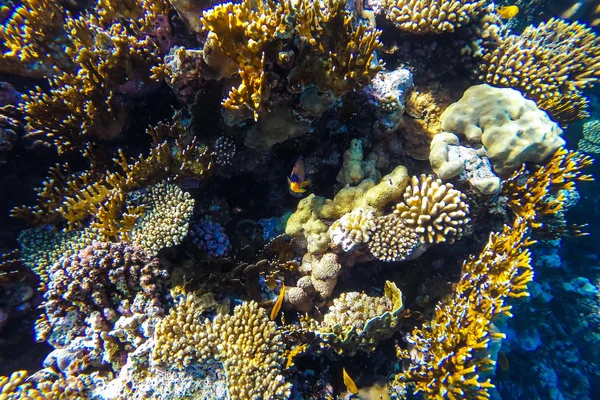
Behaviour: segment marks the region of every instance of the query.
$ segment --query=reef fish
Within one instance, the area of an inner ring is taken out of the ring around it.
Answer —
[[[283,283],[281,288],[280,293],[272,309],[270,314],[270,318],[271,320],[275,320],[275,319],[279,313],[280,310],[283,302],[285,290],[285,286]]]
[[[348,391],[353,394],[358,394],[359,391],[357,386],[353,380],[348,374],[344,367],[343,369],[343,378],[344,384],[345,384]]]
[[[508,6],[503,6],[498,8],[497,11],[498,15],[503,19],[505,19],[509,20],[515,17],[519,12],[519,7],[515,5],[512,5]]]
[[[498,356],[498,364],[500,368],[504,371],[506,371],[508,370],[510,365],[509,362],[509,361],[506,355],[503,351],[499,351]]]
[[[306,193],[307,189],[310,184],[310,180],[306,179],[305,175],[305,171],[303,158],[301,155],[296,162],[289,177],[288,178],[289,190],[291,194],[297,197],[302,197],[303,193]]]

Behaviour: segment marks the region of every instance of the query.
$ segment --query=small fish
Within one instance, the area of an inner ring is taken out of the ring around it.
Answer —
[[[509,361],[506,355],[503,351],[499,351],[498,356],[498,364],[500,368],[504,371],[507,371],[509,368]]]
[[[519,7],[515,5],[510,5],[512,6],[504,6],[497,8],[497,12],[502,19],[506,19],[509,20],[515,17],[519,12]]]
[[[357,386],[353,380],[348,374],[344,367],[343,370],[343,378],[344,384],[345,384],[348,391],[353,394],[358,394],[358,390],[359,391]]]
[[[307,191],[308,186],[310,185],[310,180],[305,179],[305,171],[303,158],[301,155],[296,162],[288,179],[289,189],[290,193],[296,197],[302,197],[303,193]]]
[[[275,320],[281,308],[283,302],[285,290],[285,286],[283,283],[281,288],[280,293],[272,309],[270,314],[270,318],[271,320]]]
[[[561,14],[560,18],[565,19],[571,19],[581,8],[584,2],[583,1],[579,1],[575,3],[569,8]]]

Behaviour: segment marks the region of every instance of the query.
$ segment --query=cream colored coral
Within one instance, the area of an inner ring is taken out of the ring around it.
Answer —
[[[200,298],[192,294],[188,295],[180,300],[176,307],[172,308],[168,316],[162,319],[157,326],[155,333],[156,342],[153,350],[152,357],[155,362],[181,370],[190,365],[197,362],[207,362],[213,355],[209,342],[209,320],[202,318],[201,314],[204,310]]]
[[[402,261],[412,253],[415,248],[419,246],[419,236],[414,229],[404,224],[401,218],[395,214],[386,215],[375,219],[376,227],[372,236],[372,240],[369,243],[369,249],[372,255],[382,261],[391,262]]]
[[[337,325],[348,327],[354,327],[361,330],[364,329],[366,322],[392,309],[392,300],[386,297],[375,297],[369,296],[364,293],[354,292],[347,292],[341,294],[339,298],[334,299],[332,305],[329,309],[323,320],[323,324],[327,327],[331,328]]]
[[[369,242],[371,233],[375,229],[374,214],[371,209],[358,208],[346,214],[332,224],[329,231],[332,243],[347,252],[352,250],[358,246]]]
[[[132,229],[130,236],[132,243],[141,247],[152,255],[156,255],[162,248],[174,246],[178,244],[184,239],[188,232],[189,221],[192,215],[194,205],[194,201],[188,193],[181,190],[177,185],[165,182],[161,182],[149,188],[147,193],[143,195],[142,202],[145,210]]]
[[[216,359],[222,363],[227,375],[229,394],[231,399],[277,399],[290,397],[291,384],[286,382],[281,372],[284,365],[282,337],[277,333],[276,324],[269,319],[264,309],[260,308],[255,302],[246,302],[235,308],[233,315],[219,315],[213,320],[211,336],[216,345],[217,351]]]
[[[507,88],[498,88],[485,84],[469,87],[459,101],[450,105],[441,115],[442,130],[464,136],[473,144],[482,143],[497,174],[507,174],[521,167],[524,162],[542,163],[566,142],[559,136],[563,133],[558,125],[550,119],[546,113],[538,108],[534,102],[525,98],[519,91]]]
[[[386,0],[388,11],[387,18],[400,29],[406,31],[417,34],[451,32],[460,27],[468,24],[479,16],[482,12],[487,0]]]
[[[446,242],[451,243],[462,237],[466,225],[470,222],[469,213],[469,207],[466,201],[466,196],[458,190],[453,189],[453,184],[445,183],[431,175],[423,175],[419,177],[413,176],[411,184],[407,188],[404,194],[404,201],[396,205],[394,213],[398,215],[407,226],[414,228],[418,235],[421,243],[435,243]]]
[[[583,152],[596,154],[600,153],[600,120],[596,119],[592,119],[584,122],[582,131],[583,137],[578,143],[578,149]]]

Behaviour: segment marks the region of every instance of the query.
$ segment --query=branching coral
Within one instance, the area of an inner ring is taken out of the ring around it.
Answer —
[[[315,1],[307,0],[301,0],[296,25],[296,30],[299,37],[304,43],[304,47],[300,51],[295,68],[288,77],[288,88],[293,91],[300,92],[308,85],[313,84],[322,92],[331,92],[337,97],[341,96],[351,90],[359,89],[367,85],[383,67],[383,63],[376,59],[375,51],[381,47],[379,40],[380,31],[368,29],[366,25],[360,24],[354,28],[350,14],[345,10],[346,2],[342,0]]]
[[[503,38],[496,49],[486,54],[480,68],[482,73],[480,78],[491,84],[507,86],[519,89],[528,97],[537,101],[539,106],[548,112],[554,118],[562,122],[566,122],[587,117],[587,101],[581,91],[595,84],[600,77],[600,40],[594,32],[583,24],[576,22],[567,22],[554,18],[537,26],[528,26],[521,35],[510,35]]]
[[[161,182],[149,188],[147,193],[142,195],[140,201],[145,213],[137,220],[130,233],[130,239],[132,243],[144,249],[150,254],[155,255],[163,248],[177,245],[184,239],[188,232],[189,221],[192,215],[195,202],[187,192],[183,192],[177,185],[165,182]]]
[[[412,253],[415,248],[419,246],[419,236],[412,227],[407,226],[399,216],[395,214],[391,214],[375,218],[375,228],[370,241],[368,244],[371,254],[381,261],[391,262],[402,261]]]
[[[486,4],[486,0],[387,0],[386,3],[389,10],[386,17],[400,29],[417,34],[453,32],[458,28],[467,24],[476,19],[483,11]]]
[[[43,380],[32,381],[28,375],[27,371],[17,371],[8,376],[0,376],[0,399],[5,400],[17,400],[21,399],[44,400],[48,399],[65,400],[79,398],[86,398],[90,396],[90,389],[91,385],[87,376],[73,377],[66,377],[59,373],[45,371],[46,373]]]
[[[345,252],[350,251],[359,245],[369,243],[371,235],[376,226],[375,226],[373,210],[357,208],[334,222],[329,231],[332,243],[341,247]]]
[[[160,13],[168,12],[168,7],[163,0],[140,0],[135,2],[137,12],[127,12],[129,20],[122,23],[113,21],[115,10],[99,8],[106,12],[99,19],[92,14],[85,14],[75,18],[67,15],[64,24],[64,53],[74,65],[73,69],[55,65],[49,84],[50,93],[37,88],[24,97],[25,101],[23,107],[32,130],[43,132],[52,140],[61,153],[82,147],[83,143],[90,138],[111,139],[118,136],[128,117],[126,98],[144,92],[162,77],[160,66],[161,59],[159,46],[150,34]],[[100,1],[100,6],[111,6],[112,2]],[[60,13],[56,12],[56,18],[62,18]],[[53,53],[43,52],[47,56]],[[117,10],[123,9],[120,5]]]
[[[254,302],[246,302],[235,308],[233,315],[218,314],[212,322],[197,320],[204,308],[201,302],[188,296],[157,328],[157,341],[159,345],[153,356],[158,361],[163,363],[173,359],[177,368],[213,357],[223,365],[227,378],[229,394],[230,398],[249,399],[256,398],[275,399],[290,397],[291,383],[286,383],[281,373],[284,364],[282,340],[274,322],[270,321],[265,311]]]
[[[600,153],[600,120],[596,119],[592,119],[584,123],[582,129],[583,138],[579,140],[578,145],[578,149],[584,152],[596,154]]]
[[[394,213],[400,216],[404,223],[415,230],[421,243],[436,243],[445,242],[452,243],[456,240],[461,238],[467,225],[470,221],[469,216],[469,206],[466,202],[466,196],[458,190],[453,189],[453,185],[448,183],[444,184],[440,179],[436,179],[431,175],[422,175],[418,177],[414,175],[411,183],[407,188],[404,194],[404,201],[396,205]]]

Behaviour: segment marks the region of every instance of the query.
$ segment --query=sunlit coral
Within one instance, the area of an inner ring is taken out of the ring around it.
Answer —
[[[331,239],[334,244],[339,246],[345,251],[349,251],[361,244],[367,244],[370,240],[371,234],[375,227],[374,217],[373,212],[367,209],[358,208],[346,214],[332,224],[330,228],[330,233]]]
[[[421,243],[436,243],[445,242],[452,243],[456,240],[461,238],[467,225],[470,221],[469,214],[469,206],[466,201],[466,196],[458,190],[453,189],[453,185],[448,183],[444,184],[440,179],[436,179],[431,175],[421,175],[420,177],[414,176],[404,194],[404,201],[397,204],[394,211],[403,221],[408,226],[414,228],[419,237]]]
[[[371,254],[381,261],[391,262],[402,261],[412,253],[415,248],[419,246],[419,237],[414,228],[407,226],[399,216],[394,213],[389,215],[381,216],[375,219],[375,228],[371,240],[368,245]]]
[[[482,12],[486,4],[486,0],[386,0],[389,10],[386,17],[399,28],[406,31],[417,34],[452,32],[476,19]]]
[[[529,26],[519,35],[509,35],[503,38],[497,48],[484,56],[484,61],[481,66],[481,74],[480,78],[491,84],[507,86],[519,89],[528,97],[537,101],[539,106],[547,111],[552,116],[564,122],[587,117],[587,101],[581,91],[595,84],[600,77],[600,40],[592,30],[579,22],[568,22],[553,18],[536,26]]]

